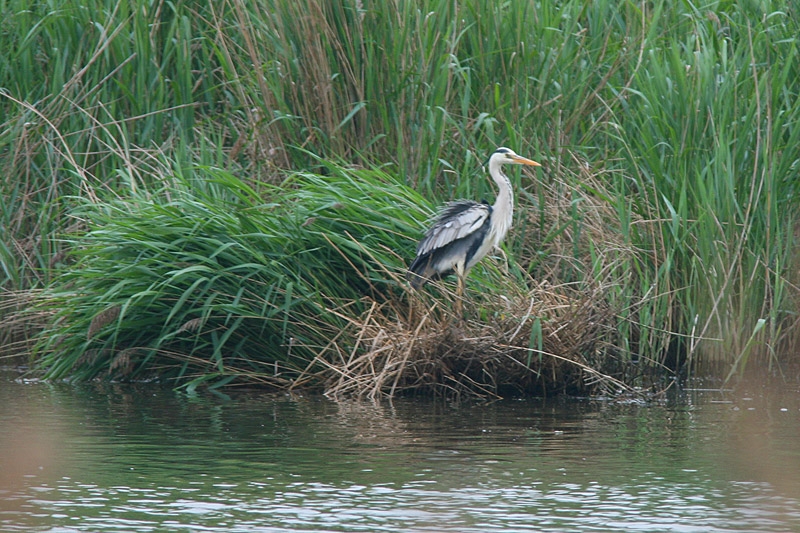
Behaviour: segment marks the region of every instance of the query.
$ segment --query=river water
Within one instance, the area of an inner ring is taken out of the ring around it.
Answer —
[[[0,530],[70,532],[235,531],[460,531],[639,531],[721,532],[726,531],[800,531],[800,393],[797,387],[739,388],[729,391],[690,389],[653,403],[553,399],[454,404],[427,399],[403,399],[388,403],[334,402],[318,396],[278,396],[253,392],[224,396],[190,396],[154,386],[48,384],[0,380]]]

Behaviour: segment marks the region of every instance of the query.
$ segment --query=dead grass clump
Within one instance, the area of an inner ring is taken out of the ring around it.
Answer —
[[[493,307],[487,302],[466,301],[465,307],[470,318],[461,321],[449,311],[450,306],[425,295],[414,296],[406,318],[399,321],[396,307],[375,305],[362,319],[352,323],[353,331],[357,331],[357,344],[346,355],[339,347],[329,346],[326,354],[322,354],[316,359],[326,369],[316,376],[325,379],[327,395],[334,397],[361,397],[374,399],[413,391],[457,398],[464,397],[498,398],[506,394],[595,393],[618,393],[632,389],[617,378],[603,372],[609,353],[613,352],[616,316],[599,293],[580,293],[565,285],[554,287],[543,282],[528,294],[518,295],[514,299],[496,298]]]

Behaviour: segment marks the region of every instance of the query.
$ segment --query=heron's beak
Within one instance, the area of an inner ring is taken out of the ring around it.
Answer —
[[[520,164],[529,166],[540,167],[543,165],[535,161],[517,155],[513,155],[511,158],[515,164]]]

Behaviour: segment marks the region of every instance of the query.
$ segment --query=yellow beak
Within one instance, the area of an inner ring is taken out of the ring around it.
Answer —
[[[542,166],[541,164],[535,161],[523,157],[521,156],[515,155],[511,157],[513,158],[514,163],[519,164],[538,167]]]

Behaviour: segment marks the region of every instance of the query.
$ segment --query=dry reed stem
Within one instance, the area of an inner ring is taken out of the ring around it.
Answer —
[[[20,361],[29,356],[35,343],[35,336],[49,324],[52,318],[51,313],[43,311],[35,306],[36,302],[40,295],[41,291],[33,289],[18,291],[0,291],[0,340],[0,359],[10,361],[18,360]]]

